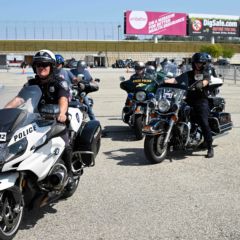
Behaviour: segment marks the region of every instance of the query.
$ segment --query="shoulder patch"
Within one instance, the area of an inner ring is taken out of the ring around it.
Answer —
[[[60,81],[59,84],[64,90],[68,91],[69,89],[69,87],[67,81]]]

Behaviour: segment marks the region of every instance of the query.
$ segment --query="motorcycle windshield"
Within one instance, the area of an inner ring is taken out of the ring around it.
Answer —
[[[163,65],[163,69],[162,69],[165,74],[170,76],[171,73],[171,77],[175,77],[177,74],[177,65],[171,62],[167,62],[167,63]]]
[[[22,138],[22,140],[8,147],[8,143],[17,129],[22,126],[29,123],[27,120],[29,116],[33,113],[37,112],[37,107],[42,95],[41,90],[38,86],[26,86],[19,92],[18,96],[24,99],[24,104],[23,104],[17,108],[1,109],[0,112],[0,164],[9,159],[16,154],[19,154],[26,149],[27,143],[26,138]]]
[[[31,86],[26,86],[23,88],[21,90],[17,95],[23,99],[24,99],[24,103],[19,108],[23,109],[30,113],[38,112],[38,105],[42,95],[42,92],[38,85],[33,85]]]
[[[159,88],[157,89],[156,96],[156,100],[158,101],[164,99],[170,100],[170,101],[175,103],[178,104],[182,101],[182,99],[186,96],[187,92],[186,88],[183,87],[179,85],[175,84],[164,84]]]

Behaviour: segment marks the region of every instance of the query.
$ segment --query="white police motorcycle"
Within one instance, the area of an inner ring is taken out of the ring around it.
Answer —
[[[82,124],[83,115],[79,109],[75,107],[69,107],[68,114],[69,121],[68,128],[70,134],[73,151],[72,171],[74,172],[74,179],[75,183],[74,188],[67,189],[68,175],[67,170],[64,162],[62,158],[62,154],[65,148],[65,143],[61,136],[66,130],[66,125],[57,122],[55,117],[59,114],[59,109],[57,105],[47,105],[38,111],[38,104],[41,97],[41,89],[37,86],[27,86],[21,90],[19,94],[25,101],[24,105],[18,108],[0,110],[0,239],[8,240],[13,238],[17,232],[23,217],[24,208],[33,208],[40,207],[56,199],[69,197],[76,191],[84,167],[94,165],[94,161],[100,146],[101,127],[98,121]]]

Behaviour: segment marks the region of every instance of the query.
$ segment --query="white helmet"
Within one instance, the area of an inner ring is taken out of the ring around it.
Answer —
[[[54,53],[48,50],[41,50],[37,52],[33,58],[33,65],[37,64],[35,63],[45,62],[52,63],[50,64],[55,65],[56,63],[56,59]]]

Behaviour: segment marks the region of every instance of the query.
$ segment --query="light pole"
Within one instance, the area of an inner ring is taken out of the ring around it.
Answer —
[[[120,57],[120,51],[119,53],[120,47],[119,48],[120,43],[119,41],[120,39],[120,33],[121,25],[118,25],[118,61]]]

